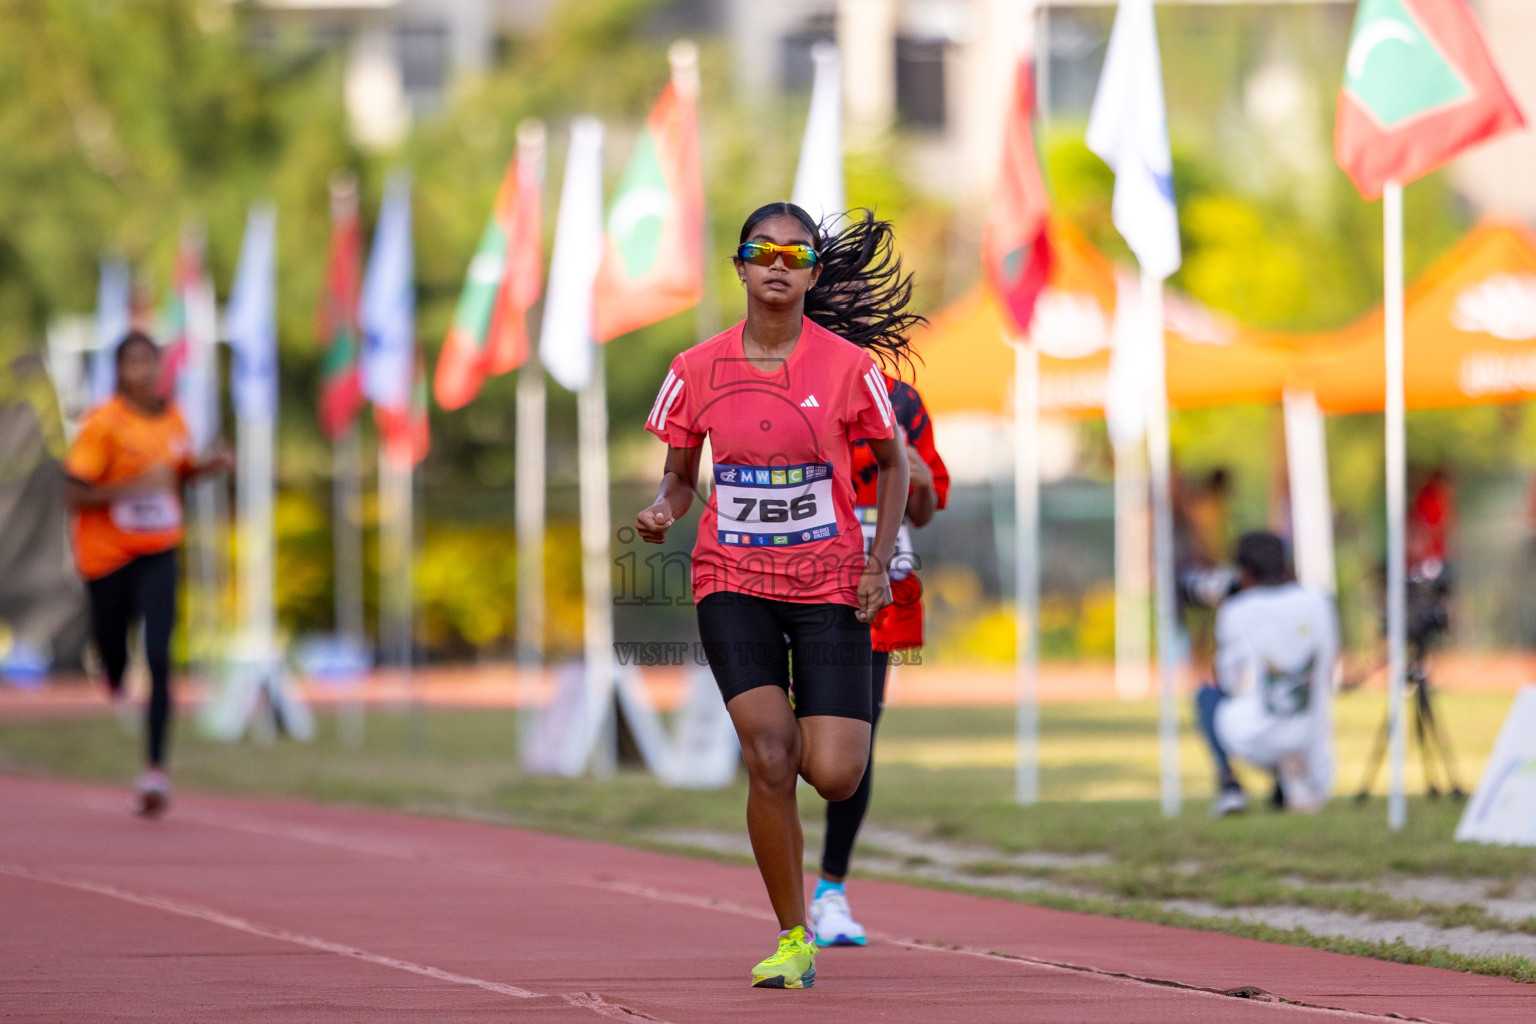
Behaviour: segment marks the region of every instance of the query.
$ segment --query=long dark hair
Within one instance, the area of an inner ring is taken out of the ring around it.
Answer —
[[[830,215],[824,225],[818,225],[806,211],[793,203],[777,202],[760,207],[747,218],[741,230],[739,242],[746,242],[758,224],[773,216],[785,215],[797,219],[811,235],[812,245],[819,252],[820,277],[805,297],[804,314],[815,323],[870,351],[883,368],[894,373],[913,365],[906,335],[916,327],[927,322],[921,315],[905,311],[912,294],[912,274],[902,272],[900,257],[895,252],[893,227],[889,221],[879,220],[869,208]]]

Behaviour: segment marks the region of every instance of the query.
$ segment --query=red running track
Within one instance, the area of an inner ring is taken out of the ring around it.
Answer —
[[[436,1022],[755,1022],[1069,1022],[1073,1024],[1331,1021],[1531,1022],[1536,1019],[1536,986],[869,881],[857,883],[858,910],[873,934],[869,948],[824,951],[815,989],[801,992],[754,990],[746,984],[751,965],[771,950],[775,929],[754,870],[478,824],[295,803],[180,796],[168,817],[152,824],[129,816],[122,791],[0,776],[0,1020],[34,1022],[395,1022],[417,1014]]]

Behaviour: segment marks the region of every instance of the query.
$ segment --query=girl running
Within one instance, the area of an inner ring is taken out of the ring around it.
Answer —
[[[891,601],[890,564],[908,492],[908,465],[884,382],[870,352],[888,363],[906,358],[905,332],[921,318],[904,312],[911,285],[892,254],[892,227],[868,214],[848,225],[825,250],[817,223],[797,205],[776,202],[756,210],[743,224],[734,263],[748,298],[745,321],[674,358],[646,426],[670,446],[657,500],[636,517],[641,538],[656,544],[693,503],[703,439],[712,440],[714,488],[702,514],[693,556],[692,583],[704,649],[739,737],[749,777],[747,821],[754,854],[781,928],[778,950],[751,970],[753,986],[808,989],[815,981],[816,946],[806,927],[802,835],[795,793],[798,775],[833,802],[854,795],[868,761],[872,719],[870,623]],[[877,528],[867,557],[852,494],[853,445],[865,440],[876,465]]]
[[[821,874],[811,901],[810,917],[817,945],[865,945],[865,929],[852,917],[844,886],[852,850],[871,798],[873,752],[857,790],[849,799],[827,803]],[[916,573],[916,560],[905,523],[899,532],[896,553],[889,568],[894,602],[872,622],[872,700],[871,743],[883,706],[891,651],[921,648],[923,641],[922,589]],[[949,474],[935,447],[930,418],[918,392],[910,385],[888,375],[884,381],[906,448],[911,482],[905,508],[906,522],[917,528],[926,525],[947,501]],[[866,443],[855,445],[853,478],[856,507],[867,542],[876,534],[877,465]]]
[[[183,537],[180,484],[193,476],[230,469],[233,460],[224,450],[199,463],[192,455],[189,431],[176,407],[162,398],[159,349],[148,335],[134,330],[125,336],[116,349],[117,393],[88,416],[65,461],[66,497],[72,509],[75,561],[88,589],[93,631],[113,700],[121,700],[128,653],[127,636],[131,622],[140,620],[152,687],[147,709],[147,767],[137,782],[136,812],[146,817],[157,817],[166,807],[169,793],[164,764],[172,707],[169,685],[169,643],[175,617],[177,566],[175,551]]]

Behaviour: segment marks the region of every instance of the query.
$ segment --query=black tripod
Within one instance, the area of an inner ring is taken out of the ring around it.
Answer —
[[[1428,797],[1438,798],[1442,791],[1436,784],[1436,776],[1431,767],[1436,755],[1450,795],[1455,800],[1464,800],[1466,796],[1455,770],[1453,754],[1438,724],[1431,696],[1431,686],[1425,662],[1426,646],[1424,638],[1410,638],[1405,682],[1412,694],[1413,720],[1413,734],[1419,750]],[[1387,749],[1391,712],[1390,708],[1380,726],[1355,800],[1361,804],[1368,798],[1378,776]]]

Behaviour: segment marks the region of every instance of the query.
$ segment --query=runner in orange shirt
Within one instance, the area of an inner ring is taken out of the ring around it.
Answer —
[[[171,709],[169,682],[169,643],[175,616],[177,573],[176,549],[183,539],[181,484],[192,476],[231,469],[232,457],[222,449],[203,461],[194,459],[188,429],[177,409],[160,395],[160,350],[148,335],[134,330],[125,336],[116,349],[117,391],[113,398],[90,413],[65,459],[66,497],[72,509],[72,529],[77,567],[88,589],[94,635],[114,700],[122,697],[129,625],[140,618],[152,685],[147,711],[147,768],[138,781],[137,812],[147,817],[158,816],[168,801],[168,784],[163,770]]]

